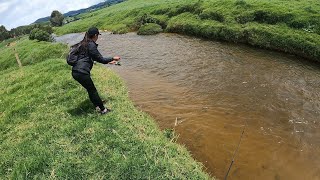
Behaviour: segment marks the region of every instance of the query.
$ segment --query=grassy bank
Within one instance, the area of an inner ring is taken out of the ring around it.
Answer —
[[[59,58],[64,57],[67,52],[67,45],[61,44],[61,43],[39,42],[35,40],[32,41],[28,40],[28,37],[23,37],[20,39],[10,39],[6,41],[13,43],[11,44],[13,45],[8,47],[4,46],[0,47],[0,71],[16,69],[19,67],[16,60],[15,54],[17,52],[23,66],[31,65],[45,60],[49,58]]]
[[[93,78],[102,97],[108,101],[109,107],[114,110],[106,116],[97,115],[88,99],[87,94],[84,89],[72,79],[70,68],[62,59],[49,59],[60,55],[64,52],[65,48],[50,53],[52,49],[50,48],[43,51],[43,56],[20,69],[8,66],[1,69],[0,90],[0,179],[188,179],[209,179],[208,175],[202,171],[202,165],[194,161],[186,149],[170,141],[157,127],[154,121],[147,114],[137,111],[129,99],[123,82],[114,73],[103,66],[95,66],[93,70]],[[43,43],[26,40],[16,44],[17,49],[23,48],[27,44],[31,45],[29,50],[23,53],[25,58],[36,52],[42,52]],[[44,44],[48,46],[63,46],[58,44]],[[12,59],[2,59],[1,64]]]
[[[320,61],[320,2],[317,0],[294,1],[286,0],[227,0],[223,1],[215,0],[128,0],[128,1],[94,12],[81,15],[81,20],[69,24],[55,30],[57,34],[63,34],[86,31],[88,27],[94,26],[111,31],[132,31],[136,31],[145,23],[157,23],[168,32],[173,32],[211,39],[227,41],[238,43],[243,43],[263,48],[285,52],[301,56],[313,60]]]

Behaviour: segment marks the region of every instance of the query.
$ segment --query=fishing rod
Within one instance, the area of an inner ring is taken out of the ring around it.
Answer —
[[[247,126],[247,122],[245,119],[245,123],[246,123],[241,134],[241,136],[237,147],[233,155],[232,160],[230,164],[229,168],[225,176],[224,180],[227,180],[229,173],[235,160],[235,158],[237,154],[240,147],[241,142],[246,128]]]

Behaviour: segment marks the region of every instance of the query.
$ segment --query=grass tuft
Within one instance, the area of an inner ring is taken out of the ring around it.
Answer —
[[[157,24],[153,23],[146,23],[145,25],[141,26],[137,33],[139,35],[152,35],[157,34],[163,32],[163,30],[161,26]]]

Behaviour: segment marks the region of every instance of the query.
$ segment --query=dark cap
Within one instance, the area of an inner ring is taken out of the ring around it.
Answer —
[[[97,35],[102,35],[98,32],[100,31],[95,27],[91,27],[88,31],[88,33],[87,31],[88,35],[92,35],[90,36]]]

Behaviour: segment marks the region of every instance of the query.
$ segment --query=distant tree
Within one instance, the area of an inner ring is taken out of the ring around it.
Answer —
[[[64,16],[58,11],[56,10],[51,13],[50,21],[53,27],[54,26],[62,26],[64,18]]]
[[[19,36],[27,34],[31,34],[30,33],[33,29],[38,28],[43,30],[49,33],[50,34],[52,34],[53,31],[51,26],[43,23],[39,24],[34,24],[25,26],[21,26],[11,29],[10,33],[12,37],[13,36]]]
[[[51,37],[49,33],[45,31],[40,29],[40,30],[35,33],[35,39],[37,39],[39,41],[51,41]]]
[[[38,30],[39,32],[39,28],[35,28],[30,32],[29,37],[30,40],[34,40],[35,39],[35,35]]]
[[[9,31],[7,31],[7,30],[2,24],[0,27],[0,41],[2,41],[6,39],[9,39],[11,37]]]
[[[34,25],[29,25],[25,26],[21,26],[11,29],[10,34],[12,34],[14,36],[19,36],[27,34],[31,33],[30,32],[34,27]]]
[[[50,34],[44,30],[37,28],[33,29],[30,33],[29,38],[31,40],[46,41],[50,41],[52,40]]]
[[[53,30],[51,26],[49,25],[41,25],[37,27],[42,30],[48,32],[46,33],[52,34],[53,32]]]

